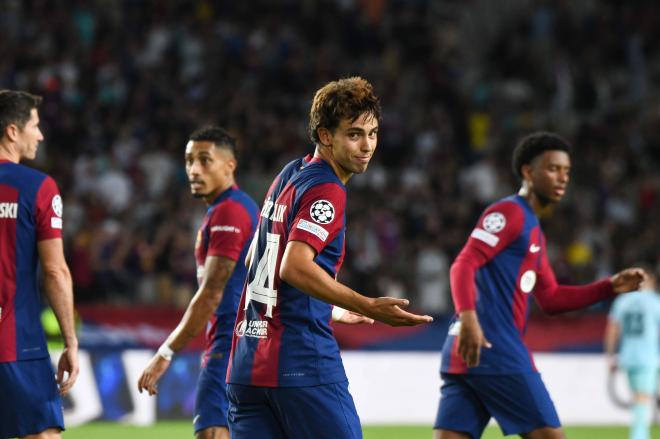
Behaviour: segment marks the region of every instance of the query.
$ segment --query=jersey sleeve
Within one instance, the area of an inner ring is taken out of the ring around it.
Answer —
[[[523,228],[524,222],[524,214],[520,206],[510,201],[504,201],[492,205],[484,211],[464,247],[455,260],[450,270],[450,282],[452,296],[457,314],[462,311],[475,309],[476,294],[475,275],[476,271],[491,260],[500,252],[518,238]]]
[[[252,221],[246,209],[239,203],[230,200],[219,204],[213,211],[209,219],[208,227],[209,233],[209,242],[207,256],[223,256],[235,261],[239,259],[244,246],[251,237],[252,233]]]
[[[291,225],[291,229],[288,240],[305,242],[314,248],[318,255],[324,247],[334,240],[344,227],[344,218],[346,195],[345,190],[335,183],[325,183],[311,187],[301,196],[298,209]]]
[[[36,195],[35,206],[36,232],[38,241],[62,237],[63,217],[63,204],[56,182],[50,177],[46,177],[42,183]]]

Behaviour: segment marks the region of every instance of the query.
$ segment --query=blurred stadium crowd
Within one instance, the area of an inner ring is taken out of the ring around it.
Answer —
[[[36,164],[56,178],[64,197],[66,246],[78,302],[140,303],[185,306],[196,287],[193,246],[204,204],[190,196],[182,162],[187,135],[200,124],[217,123],[229,128],[240,140],[238,183],[260,203],[270,181],[287,161],[314,150],[305,127],[312,94],[325,81],[358,74],[372,81],[384,108],[377,153],[367,173],[350,181],[347,256],[341,275],[346,283],[368,295],[402,295],[429,313],[452,312],[446,272],[485,204],[518,189],[510,167],[510,153],[518,137],[536,129],[557,130],[575,145],[573,180],[566,201],[543,223],[557,276],[566,282],[583,282],[643,260],[655,265],[659,255],[660,177],[660,17],[652,1],[358,0],[211,1],[103,0],[73,1],[63,7],[53,0],[5,0],[0,18],[0,88],[24,89],[45,96],[41,114],[46,137]]]

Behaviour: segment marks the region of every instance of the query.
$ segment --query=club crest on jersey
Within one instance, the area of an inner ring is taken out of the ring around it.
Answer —
[[[327,224],[333,221],[334,217],[334,206],[329,201],[325,200],[318,200],[311,205],[310,212],[311,218],[316,222],[320,224]]]
[[[528,270],[521,276],[520,281],[520,290],[524,293],[530,293],[534,288],[536,283],[537,277],[536,272],[532,270]]]
[[[52,200],[52,208],[54,212],[58,217],[62,217],[63,213],[63,204],[62,199],[60,195],[55,195]]]
[[[498,212],[492,212],[483,219],[482,224],[484,229],[488,232],[493,233],[497,233],[504,229],[506,223],[506,219],[504,215]]]

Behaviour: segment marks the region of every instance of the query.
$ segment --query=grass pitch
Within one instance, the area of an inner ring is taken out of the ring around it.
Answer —
[[[151,427],[140,427],[126,426],[118,423],[96,422],[68,429],[63,435],[63,439],[164,439],[193,438],[192,423],[185,421],[178,421],[174,422],[159,422]],[[364,439],[432,439],[432,430],[430,426],[364,426]],[[626,427],[565,427],[566,436],[571,439],[618,439],[627,437],[628,431]],[[482,439],[495,439],[504,437],[498,428],[489,426]],[[651,437],[660,437],[660,427],[654,427]]]

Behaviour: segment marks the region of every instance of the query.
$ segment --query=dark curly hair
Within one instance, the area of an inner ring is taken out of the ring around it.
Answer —
[[[566,139],[557,134],[549,132],[536,132],[528,135],[521,139],[513,152],[512,163],[512,168],[515,175],[522,180],[522,174],[521,169],[523,165],[531,163],[534,159],[545,151],[558,150],[565,151],[570,157],[572,154],[572,148]]]
[[[363,113],[371,114],[375,119],[379,121],[381,111],[379,99],[374,95],[372,85],[366,80],[360,77],[350,77],[327,83],[316,92],[311,106],[309,118],[309,132],[311,140],[318,144],[320,140],[317,132],[318,128],[325,128],[331,131],[335,130],[342,119],[349,119],[352,123]]]

